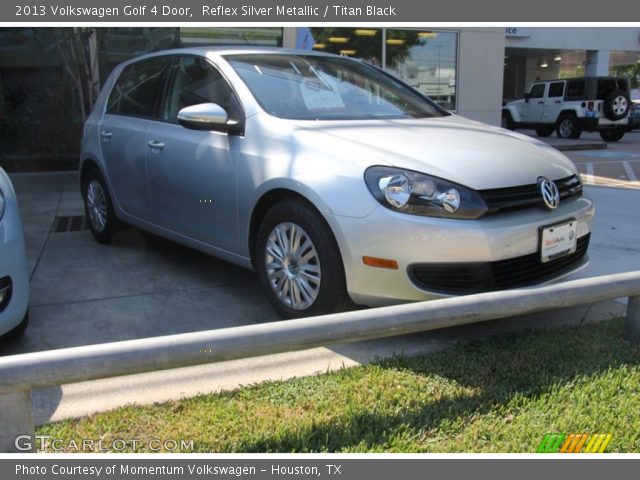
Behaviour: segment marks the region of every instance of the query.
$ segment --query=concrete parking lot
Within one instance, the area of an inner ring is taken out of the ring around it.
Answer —
[[[279,319],[263,296],[254,273],[134,229],[122,230],[111,246],[99,245],[84,226],[83,209],[75,173],[11,174],[20,202],[31,272],[31,324],[24,336],[13,343],[0,346],[0,355],[5,355],[146,337],[213,329]],[[41,421],[86,413],[130,401],[147,402],[250,383],[263,379],[285,378],[363,362],[395,352],[413,353],[438,349],[464,338],[530,327],[540,323],[539,317],[526,320],[503,321],[405,337],[237,362],[95,382],[44,390],[34,395],[36,420]],[[597,220],[590,249],[591,265],[575,276],[583,277],[640,269],[640,209],[636,208],[640,194],[640,133],[633,132],[606,149],[566,151],[576,163],[597,206]],[[598,315],[611,315],[622,310],[623,306],[610,303]],[[596,142],[600,139],[585,135],[585,140]]]

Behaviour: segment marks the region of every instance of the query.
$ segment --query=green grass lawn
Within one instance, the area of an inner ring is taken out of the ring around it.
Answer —
[[[584,433],[609,433],[613,436],[607,452],[640,452],[640,349],[623,340],[623,324],[619,319],[600,324],[507,336],[462,344],[453,349],[419,357],[398,358],[318,376],[264,384],[231,392],[142,407],[128,407],[82,419],[45,425],[36,432],[63,439],[102,438],[105,443],[114,438],[137,439],[143,445],[150,439],[192,439],[195,450],[201,452],[534,452],[546,432]]]

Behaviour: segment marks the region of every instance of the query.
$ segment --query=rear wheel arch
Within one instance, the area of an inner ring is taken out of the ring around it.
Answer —
[[[562,109],[564,110],[560,111],[556,119],[556,124],[561,117],[566,114],[575,116],[577,119],[578,115],[578,111],[575,109]]]
[[[83,185],[88,175],[91,171],[96,170],[102,174],[102,176],[106,178],[102,170],[96,161],[90,158],[88,158],[83,160],[81,165],[80,172],[80,177],[81,185]]]

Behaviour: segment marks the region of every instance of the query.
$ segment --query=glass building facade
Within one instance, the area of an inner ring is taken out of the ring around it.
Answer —
[[[141,54],[171,48],[210,45],[252,45],[297,48],[329,52],[364,60],[396,75],[449,110],[457,110],[457,90],[459,33],[454,31],[384,28],[302,27],[220,27],[208,28],[188,27],[116,27],[82,28],[63,27],[49,28],[18,27],[0,28],[0,151],[6,154],[26,154],[65,155],[74,162],[79,148],[82,125],[108,75],[118,63]]]
[[[449,110],[456,110],[456,88],[458,36],[457,32],[415,29],[317,27],[309,29],[313,42],[312,49],[361,59],[389,71],[434,100]]]

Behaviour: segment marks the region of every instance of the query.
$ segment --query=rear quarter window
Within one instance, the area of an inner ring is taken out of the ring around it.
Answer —
[[[585,80],[572,80],[567,82],[566,92],[565,99],[568,100],[581,100],[585,98]]]
[[[550,84],[548,97],[562,97],[564,92],[564,82],[554,82]]]

